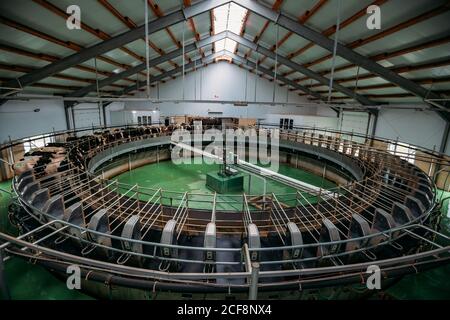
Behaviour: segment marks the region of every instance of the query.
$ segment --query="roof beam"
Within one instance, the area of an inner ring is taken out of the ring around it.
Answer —
[[[223,55],[224,54],[221,50],[220,52],[214,53],[190,62],[186,63],[184,67],[185,73],[186,70],[194,67],[199,68],[202,64],[206,64],[210,62],[214,61],[214,59]],[[162,80],[168,77],[172,77],[176,74],[183,72],[183,66],[180,66],[168,71],[162,74],[156,76],[150,77],[150,83],[157,82]],[[146,85],[146,81],[138,81],[136,85],[132,85],[122,91],[119,95],[125,95]]]
[[[99,89],[103,87],[111,84],[122,79],[133,75],[145,69],[146,67],[146,63],[142,63],[136,66],[107,78],[103,79],[98,82],[98,87]],[[226,38],[227,32],[223,32],[221,33],[204,39],[196,43],[193,43],[185,46],[185,54],[194,51],[211,44],[215,42]],[[183,50],[184,49],[180,48],[173,51],[162,56],[156,58],[149,61],[149,66],[153,67],[170,60],[178,57],[183,54]],[[68,96],[73,97],[81,97],[86,95],[90,92],[95,91],[97,87],[97,85],[94,83],[69,94]]]
[[[237,42],[237,43],[271,58],[275,60],[275,53],[240,36],[229,31],[225,31],[221,33],[205,39],[197,43],[197,45],[193,44],[189,45],[185,49],[186,52],[192,51],[220,40],[228,38]],[[283,64],[315,79],[324,85],[329,85],[329,79],[326,78],[282,56],[278,56],[277,59]],[[99,88],[108,85],[125,77],[128,77],[145,69],[145,64],[143,63],[139,65],[107,78],[99,81]],[[346,95],[357,100],[364,105],[372,105],[376,104],[363,96],[359,95],[347,88],[335,82],[332,87]],[[320,96],[304,86],[297,84],[295,86],[291,85],[296,82],[279,75],[276,77],[281,81],[308,94],[319,98]],[[178,49],[170,53],[152,60],[150,65],[153,66],[164,62],[177,56],[182,55],[182,51]],[[96,89],[96,85],[92,84],[70,94],[71,97],[81,97]],[[274,76],[274,72],[268,69],[269,73],[262,71],[263,73],[272,77]],[[258,69],[263,68],[258,65]]]
[[[312,17],[326,4],[328,0],[318,0],[318,1],[310,10],[306,10],[298,19],[299,23],[303,24],[305,23]],[[271,51],[273,52],[283,44],[293,35],[293,31],[289,31],[277,44],[272,46]],[[261,64],[265,61],[266,57],[263,57],[259,62],[259,64]]]
[[[437,39],[426,41],[422,43],[390,52],[381,53],[368,57],[374,61],[381,61],[411,53],[420,50],[422,50],[449,43],[450,41],[450,34],[449,36],[445,36]],[[348,64],[335,68],[335,73],[346,70],[356,67],[356,65],[352,64]],[[328,74],[330,72],[327,68],[326,70],[318,71],[319,74],[324,75]],[[302,81],[309,79],[305,77],[299,80]]]
[[[356,13],[342,22],[340,24],[340,30],[351,24],[360,18],[366,15],[366,7],[363,8]],[[309,42],[308,44],[292,53],[288,54],[287,58],[291,59],[305,52],[309,49],[313,47],[315,45],[314,42]],[[336,32],[336,25],[332,25],[332,26],[323,31],[322,34],[328,37],[332,35]],[[375,0],[375,1],[370,4],[379,6],[388,1],[386,0]],[[290,73],[286,74],[283,74],[286,76],[290,74]]]
[[[369,90],[376,90],[388,88],[395,88],[396,86],[395,84],[389,83],[382,83],[384,84],[379,84],[363,86],[353,87],[349,87],[349,89],[354,90],[358,90],[362,91]],[[430,84],[445,83],[450,82],[450,77],[440,77],[438,78],[431,78],[413,79],[413,81],[419,84]],[[320,90],[322,91],[317,91],[315,92],[322,93],[326,93],[329,91],[327,90]],[[336,92],[334,89],[332,92]]]
[[[106,0],[98,0],[99,3],[114,16],[130,29],[133,29],[137,27],[136,23],[131,19],[128,17],[123,16],[119,11]],[[152,41],[148,40],[148,44],[156,53],[160,55],[164,54],[164,51],[160,48],[155,45]],[[165,70],[161,68],[157,67],[159,68],[155,68],[158,72],[162,73],[166,71]],[[173,65],[175,65],[175,63],[170,61],[168,62],[172,64]],[[141,39],[145,42],[145,37]],[[145,58],[142,60],[140,61],[145,61]]]
[[[350,43],[346,45],[348,48],[355,49],[390,35],[414,25],[418,23],[426,20],[441,14],[449,10],[450,6],[446,5],[442,5],[419,15],[392,27],[364,39],[359,39]],[[310,67],[314,65],[319,64],[332,58],[332,54],[330,54],[305,64],[306,67]]]
[[[229,51],[224,50],[219,52],[209,55],[204,59],[199,59],[193,62],[185,64],[185,70],[193,67],[197,65],[201,62],[206,63],[224,55],[230,56],[233,59],[252,68],[256,68],[256,63],[249,60],[247,58],[241,57]],[[283,77],[279,77],[278,80],[285,83],[290,85],[295,88],[303,91],[313,96],[318,99],[322,98],[321,96],[302,86],[297,84],[290,80]],[[175,68],[169,71],[164,74],[154,77],[150,79],[151,82],[155,82],[174,75],[183,71],[183,67],[178,67],[180,68]],[[144,82],[140,82],[136,85],[133,85],[122,91],[122,94],[127,94],[132,91],[136,90],[146,85]],[[258,71],[268,75],[273,75],[273,72],[268,69],[258,66]]]
[[[449,66],[450,64],[450,59],[446,58],[437,60],[428,62],[412,65],[405,66],[389,67],[389,69],[399,74],[409,72],[428,69]],[[367,73],[358,76],[358,77],[353,76],[349,77],[335,79],[336,82],[341,83],[355,81],[358,79],[358,81],[379,77],[371,73]],[[322,86],[322,84],[314,84],[308,87],[312,88]],[[413,79],[409,81],[414,81]]]
[[[320,94],[316,93],[305,87],[297,83],[280,75],[278,77],[277,75],[277,80],[291,86],[308,94],[318,99],[322,100],[324,99]],[[249,58],[239,56],[231,52],[226,51],[226,55],[230,56],[232,59],[237,61],[244,65],[245,65],[253,69],[256,69],[256,63],[248,59]],[[273,72],[270,70],[258,65],[258,68],[257,66],[258,71],[270,76],[273,76]]]
[[[197,31],[194,19],[193,18],[189,18],[188,21],[189,24],[196,40],[196,41],[200,41],[200,36],[198,32]],[[183,0],[183,3],[185,7],[188,7],[192,5],[191,0]],[[202,49],[200,47],[199,49],[199,53],[203,58],[205,55]]]
[[[22,76],[18,80],[23,88],[24,87],[41,80],[49,76],[74,66],[104,53],[112,50],[145,36],[145,24],[110,38],[92,46],[82,49],[81,51],[61,59],[46,66],[30,73]],[[174,24],[181,22],[189,18],[202,13],[207,12],[216,7],[229,2],[224,0],[206,0],[183,9],[175,11],[158,19],[152,21],[148,23],[148,30],[149,34],[154,33]],[[17,87],[17,81],[15,80],[5,84],[6,87]],[[0,92],[4,93],[4,89]]]
[[[379,64],[338,42],[337,47],[336,54],[341,57],[373,73],[378,75],[388,81],[396,84],[403,89],[416,95],[424,99],[440,99],[440,96],[413,82],[384,67]],[[330,39],[318,32],[304,25],[302,25],[281,13],[274,12],[269,8],[255,1],[247,0],[233,0],[238,4],[267,19],[285,28],[333,53],[334,40]],[[448,120],[448,114],[445,119]]]
[[[0,50],[6,51],[12,53],[23,56],[43,61],[54,62],[59,60],[61,58],[51,55],[39,53],[36,53],[13,47],[4,44],[0,44]],[[96,73],[96,69],[83,65],[77,65],[72,67],[83,71],[92,73]],[[105,76],[109,76],[113,75],[113,73],[100,70],[97,70],[97,73]],[[122,80],[134,83],[136,81],[128,79],[124,79]],[[36,70],[38,69],[34,69],[29,72]],[[52,75],[55,76],[57,75]]]
[[[271,21],[266,21],[263,27],[260,31],[254,38],[253,42],[256,44],[260,39],[268,27],[270,22]],[[278,11],[281,7],[283,0],[277,0],[273,3],[272,8],[273,11]],[[252,51],[250,48],[246,53],[245,56],[248,57],[249,57]],[[251,11],[250,9],[249,11]]]
[[[0,63],[0,69],[10,71],[22,73],[27,73],[32,71],[36,69],[35,68],[19,65],[14,65],[4,64]],[[88,78],[84,78],[62,74],[58,74],[51,76],[53,77],[66,80],[80,82],[91,83],[91,84],[96,82],[96,80],[94,79]],[[116,87],[121,88],[126,87],[126,86],[114,84],[110,85]]]
[[[71,16],[68,13],[46,0],[33,0],[34,2],[59,16],[65,20]],[[111,38],[111,36],[103,31],[99,29],[95,29],[81,21],[80,20],[80,25],[82,29],[88,32],[94,36],[104,40]],[[140,56],[131,50],[125,47],[121,47],[120,50],[140,61],[144,61],[144,57]]]
[[[228,32],[228,37],[236,42],[262,54],[263,55],[275,60],[276,59],[281,63],[289,67],[318,81],[324,85],[329,85],[330,81],[326,78],[307,68],[290,60],[285,57],[280,55],[276,55],[275,53],[261,45],[257,45],[251,41],[244,38],[231,32]],[[333,88],[365,105],[372,105],[376,104],[363,96],[356,94],[352,91],[345,87],[337,83],[333,83]],[[271,76],[273,76],[275,72],[271,71]],[[278,79],[281,75],[277,75]],[[259,64],[257,68],[260,68]]]
[[[159,18],[163,17],[165,15],[164,14],[158,5],[152,0],[147,0],[147,2],[150,7],[150,8],[155,15]],[[172,41],[178,48],[182,48],[182,43],[177,39],[169,27],[170,26],[168,26],[164,28]],[[189,58],[186,54],[185,57],[188,61],[191,61],[190,56]],[[191,18],[187,18],[187,20],[193,19]]]
[[[269,50],[250,41],[240,36],[228,31],[225,31],[221,33],[204,39],[195,44],[191,44],[185,47],[185,52],[189,52],[221,40],[227,38],[231,39],[244,46],[268,56],[274,58],[276,54]],[[125,77],[128,77],[146,68],[144,63],[139,65],[105,79],[99,81],[98,86],[100,88],[115,82]],[[328,79],[316,74],[312,71],[305,68],[288,60],[283,57],[279,56],[278,60],[293,68],[298,68],[299,72],[303,72],[315,78],[325,84],[329,83]],[[286,78],[280,78],[281,74],[276,77],[281,81],[291,86],[317,98],[321,98],[322,97],[309,89],[299,84],[293,85],[295,82]],[[150,67],[164,62],[175,57],[182,55],[182,49],[177,49],[168,54],[150,61]],[[79,97],[84,96],[90,92],[96,90],[96,84],[92,84],[70,94],[71,97]],[[355,96],[353,92],[338,84],[334,84],[333,87],[342,92],[350,95],[353,99]],[[356,98],[360,100],[366,105],[375,104],[367,99],[365,101],[364,97],[356,95]],[[274,76],[273,71],[263,68],[262,74],[263,73],[272,77]],[[263,67],[259,66],[258,65],[258,69]]]

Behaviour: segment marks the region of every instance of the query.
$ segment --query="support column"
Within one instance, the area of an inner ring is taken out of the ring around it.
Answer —
[[[249,300],[257,300],[258,292],[258,291],[259,271],[260,267],[259,263],[255,262],[254,261],[251,265],[252,267],[251,276],[251,280],[249,292]]]
[[[3,250],[0,250],[0,291],[2,295],[3,299],[7,300],[11,300],[11,298],[9,290],[7,284],[4,269]]]
[[[448,121],[447,120],[443,134],[441,143],[440,148],[440,153],[445,153],[446,151],[446,147],[448,142],[448,138],[450,131],[450,122]]]
[[[69,130],[70,130],[70,120],[69,113],[68,108],[69,110],[70,104],[67,102],[65,101],[63,102],[64,104],[65,117],[66,123],[66,129]]]

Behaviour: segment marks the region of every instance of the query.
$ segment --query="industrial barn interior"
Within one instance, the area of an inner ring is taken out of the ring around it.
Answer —
[[[407,300],[450,299],[450,138],[450,0],[18,0],[0,2],[0,298],[7,300],[38,299],[79,300],[101,299],[174,300]]]

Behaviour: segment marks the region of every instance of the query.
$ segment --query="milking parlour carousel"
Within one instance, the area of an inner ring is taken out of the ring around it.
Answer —
[[[319,292],[337,298],[352,298],[371,293],[371,277],[378,269],[382,289],[387,287],[405,275],[431,269],[449,262],[449,238],[439,231],[439,206],[434,178],[421,169],[420,162],[448,169],[448,159],[436,152],[413,146],[398,151],[396,142],[353,133],[313,128],[276,129],[270,126],[231,128],[245,133],[242,139],[226,140],[226,130],[219,125],[198,128],[188,125],[169,126],[153,125],[91,128],[49,133],[38,138],[46,143],[18,156],[14,148],[27,143],[33,146],[33,137],[2,144],[1,151],[7,154],[14,176],[12,183],[14,200],[9,209],[9,218],[19,229],[18,237],[0,233],[0,251],[3,257],[16,256],[45,267],[64,282],[69,278],[68,267],[79,267],[81,290],[95,297],[142,299],[310,299]],[[271,164],[249,160],[263,153],[272,160]],[[216,135],[216,145],[211,146],[211,129]],[[252,137],[257,137],[259,144],[252,144]],[[411,154],[415,154],[415,161],[408,161]],[[224,142],[217,143],[219,134]]]

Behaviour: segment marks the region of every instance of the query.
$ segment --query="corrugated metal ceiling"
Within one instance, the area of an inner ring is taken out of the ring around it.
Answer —
[[[130,25],[140,25],[144,23],[144,0],[32,0],[0,1],[0,77],[3,81],[23,75],[25,71],[43,67],[52,61],[70,55],[130,29]],[[374,59],[383,66],[390,68],[407,78],[415,80],[426,88],[448,96],[450,89],[450,6],[447,0],[424,0],[408,1],[398,0],[376,1],[381,6],[382,30],[370,30],[366,28],[367,15],[353,16],[375,1],[369,0],[348,1],[341,1],[341,22],[345,24],[339,32],[338,40],[363,55]],[[245,21],[243,36],[267,48],[273,48],[277,40],[284,40],[277,52],[287,57],[303,49],[291,59],[329,78],[333,59],[320,59],[329,56],[330,52],[270,22],[251,12]],[[417,102],[422,100],[376,76],[371,76],[369,72],[353,65],[342,57],[335,57],[335,81],[354,90],[356,85],[358,94],[367,95],[375,102]],[[304,18],[307,11],[317,7],[313,14],[307,17],[305,25],[319,32],[330,32],[326,35],[334,40],[335,33],[329,31],[336,23],[338,0],[265,0],[261,2],[270,7],[278,5],[281,12],[295,19]],[[193,27],[202,40],[210,36],[211,20],[210,13],[204,13],[192,18],[192,22],[176,24],[150,35],[149,55],[151,60],[165,53],[178,49],[177,41],[182,41],[184,31],[186,44],[196,41]],[[73,88],[85,86],[95,81],[95,62],[92,58],[77,67],[73,67],[26,88],[24,92],[36,92],[50,94],[69,94]],[[102,79],[143,62],[146,52],[145,39],[139,39],[119,48],[110,51],[97,58],[98,78]],[[149,20],[158,19],[158,13],[165,15],[179,9],[185,5],[194,4],[200,1],[166,0],[149,0]],[[324,94],[328,88],[281,64],[276,72]],[[83,30],[67,30],[64,14],[68,6],[76,3],[81,9]],[[262,60],[262,67],[273,69],[276,62],[272,59],[266,58],[239,44],[236,54],[243,56],[247,54],[252,61]],[[140,74],[115,82],[113,86],[105,86],[102,91],[119,91],[132,84],[136,79],[145,80],[145,71]],[[150,73],[155,76],[181,65],[183,61],[181,56],[150,69]],[[186,55],[186,59],[197,59],[202,51],[206,55],[211,53],[212,45]],[[338,101],[355,102],[351,98],[333,90],[333,95]],[[399,51],[395,56],[385,59],[379,55]],[[409,50],[423,44],[422,49]],[[435,41],[430,46],[425,43]],[[122,21],[117,14],[127,21]]]

